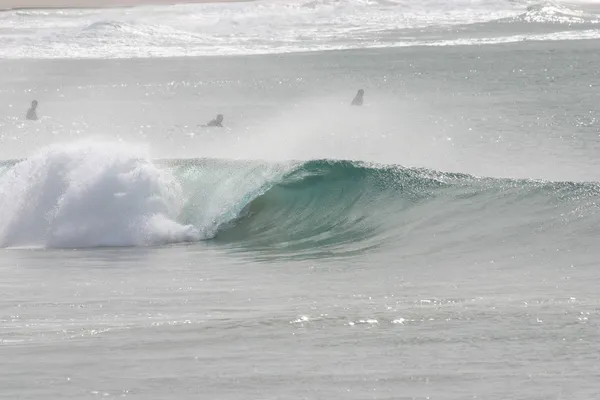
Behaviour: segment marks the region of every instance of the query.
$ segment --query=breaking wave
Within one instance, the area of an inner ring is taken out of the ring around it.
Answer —
[[[111,144],[76,144],[51,147],[28,159],[3,163],[0,174],[0,246],[5,247],[53,247],[66,248],[116,246],[144,246],[205,240],[247,251],[329,254],[353,254],[370,250],[427,241],[431,237],[446,235],[457,243],[506,240],[557,230],[566,234],[574,228],[595,232],[600,185],[596,183],[554,182],[483,178],[467,175],[389,165],[377,165],[338,160],[320,160],[279,163],[206,159],[171,160],[152,160],[138,151]]]

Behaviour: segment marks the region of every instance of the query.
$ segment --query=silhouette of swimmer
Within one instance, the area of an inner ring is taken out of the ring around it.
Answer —
[[[27,120],[38,120],[36,109],[37,109],[38,102],[35,100],[33,100],[30,107],[27,112],[26,117]]]
[[[363,89],[359,89],[351,104],[351,105],[356,106],[362,106],[363,104],[363,99],[364,91]]]
[[[224,118],[222,114],[219,114],[215,119],[211,120],[208,124],[204,125],[204,127],[223,127],[222,123]]]

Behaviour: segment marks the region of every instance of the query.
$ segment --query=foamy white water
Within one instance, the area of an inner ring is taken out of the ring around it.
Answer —
[[[477,1],[431,1],[421,2],[381,0],[320,1],[287,0],[224,4],[204,4],[140,7],[131,9],[12,11],[0,14],[0,58],[110,58],[241,55],[379,47],[497,43],[525,40],[543,40],[586,39],[598,37],[598,8],[592,3],[572,3],[495,0]]]
[[[142,154],[123,145],[77,143],[79,144],[52,146],[16,164],[0,177],[0,247],[95,247],[151,245],[200,240],[200,234],[194,227],[181,225],[174,221],[183,205],[181,189],[176,180],[166,172],[157,168]]]

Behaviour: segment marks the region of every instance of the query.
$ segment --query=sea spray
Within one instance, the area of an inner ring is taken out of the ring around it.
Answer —
[[[192,226],[179,224],[175,220],[183,205],[181,189],[177,181],[167,172],[157,167],[138,149],[121,144],[81,142],[74,144],[57,144],[42,150],[35,155],[16,164],[0,177],[0,245],[4,247],[17,246],[63,247],[132,246],[198,240],[200,235]]]

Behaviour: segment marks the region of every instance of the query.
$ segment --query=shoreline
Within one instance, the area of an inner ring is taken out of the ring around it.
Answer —
[[[127,8],[141,6],[154,6],[163,5],[167,6],[185,4],[227,3],[254,1],[252,0],[106,0],[97,2],[88,0],[0,0],[0,12],[5,11],[32,10],[46,10],[69,9],[95,9],[118,8]]]

